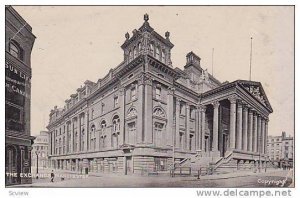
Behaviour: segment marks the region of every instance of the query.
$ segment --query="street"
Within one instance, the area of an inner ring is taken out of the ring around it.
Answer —
[[[53,183],[51,183],[49,178],[33,179],[33,184],[24,185],[20,185],[20,187],[94,187],[98,188],[105,187],[157,187],[187,187],[198,188],[221,187],[283,187],[287,187],[292,183],[291,175],[291,171],[285,170],[270,170],[270,171],[261,173],[245,172],[222,174],[218,175],[202,176],[198,179],[195,177],[183,177],[155,176],[120,175],[114,174],[98,176],[89,176],[70,174],[63,174],[67,176],[64,180],[59,177],[63,173],[58,173]]]

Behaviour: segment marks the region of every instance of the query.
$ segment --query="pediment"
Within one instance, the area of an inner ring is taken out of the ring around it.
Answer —
[[[272,111],[273,111],[272,107],[271,106],[263,88],[260,82],[248,81],[238,81],[239,85],[240,84],[253,96],[261,103],[265,106]]]

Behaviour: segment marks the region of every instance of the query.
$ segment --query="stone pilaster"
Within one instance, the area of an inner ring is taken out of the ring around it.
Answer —
[[[143,141],[147,144],[152,144],[153,142],[153,94],[152,81],[151,76],[146,75],[145,78],[145,113],[144,117],[145,119],[144,123],[145,127],[144,126],[145,136],[145,141]]]
[[[218,123],[219,125],[219,109],[220,103],[217,101],[216,100],[213,104],[214,109],[213,116],[213,136],[212,151],[214,152],[218,151],[218,136],[219,128]]]
[[[190,104],[187,103],[186,106],[186,126],[185,141],[185,149],[188,150],[189,150],[190,146],[190,140],[189,142],[190,136]]]
[[[125,142],[124,136],[125,138],[125,116],[126,118],[125,109],[125,93],[125,89],[122,85],[122,87],[120,87],[119,92],[120,109],[120,138],[118,139],[119,143],[119,145],[121,145],[125,143],[124,140]],[[97,140],[98,149],[99,151],[100,136],[99,134]],[[99,133],[100,134],[100,130]]]
[[[77,124],[78,137],[77,142],[77,152],[80,152],[81,150],[81,117],[82,116],[78,115]]]
[[[144,95],[145,83],[144,74],[143,74],[139,77],[138,82],[138,87],[137,91],[138,96],[137,107],[137,119],[136,136],[137,142],[138,144],[143,142],[143,138],[144,134],[143,129],[144,116],[143,103],[144,99]]]
[[[236,147],[236,138],[235,140],[236,136],[236,96],[233,96],[229,98],[230,104],[230,149],[235,149]]]
[[[179,130],[180,124],[180,101],[177,97],[176,100],[176,121],[175,119],[176,125],[176,132],[175,136],[176,142],[176,147],[179,148],[180,146],[180,128]]]
[[[83,145],[84,147],[84,151],[88,151],[90,147],[90,143],[89,130],[89,113],[87,110],[85,113],[85,121],[84,119],[85,123],[85,137],[84,135],[85,139],[85,144]]]
[[[242,105],[240,101],[238,101],[237,106],[237,132],[236,130],[237,134],[236,148],[240,150],[242,149]]]
[[[265,121],[265,145],[264,143],[265,147],[264,148],[266,154],[267,152],[266,153],[267,150],[267,145],[268,131],[268,121],[269,123],[268,117]]]
[[[168,89],[167,108],[167,124],[166,128],[167,138],[167,144],[168,146],[172,146],[174,142],[172,142],[173,138],[173,125],[174,109],[173,110],[174,104],[174,100],[173,102],[174,94],[174,89],[175,88],[171,87]]]

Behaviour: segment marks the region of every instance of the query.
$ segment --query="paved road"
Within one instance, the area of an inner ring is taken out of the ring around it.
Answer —
[[[199,181],[196,177],[178,177],[172,178],[164,176],[165,177],[157,176],[150,176],[146,177],[138,176],[130,176],[110,175],[95,177],[97,176],[91,176],[87,178],[73,179],[67,179],[61,182],[60,178],[56,178],[56,182],[50,184],[48,179],[44,179],[34,180],[32,185],[21,186],[24,187],[99,187],[167,187],[196,187],[200,188],[217,187],[281,187],[283,179],[284,181],[288,175],[288,171],[280,171],[276,171],[264,173],[250,173],[228,174],[208,176],[202,176]],[[292,181],[289,179],[285,182],[284,187],[286,187],[290,185]],[[267,182],[274,182],[272,183],[265,183]]]

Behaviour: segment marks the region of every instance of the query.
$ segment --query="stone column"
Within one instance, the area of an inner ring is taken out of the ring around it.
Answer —
[[[258,144],[257,146],[258,146],[257,150],[259,150],[257,151],[261,153],[262,152],[261,147],[261,117],[258,113],[257,123],[258,121],[257,127],[258,141],[257,140]]]
[[[237,134],[236,148],[240,150],[242,149],[242,103],[239,101],[238,100],[237,107],[237,132],[236,130]]]
[[[89,130],[89,113],[88,109],[85,113],[85,124],[84,122],[85,126],[85,144],[83,145],[84,147],[84,151],[88,151],[90,147],[90,143]]]
[[[175,136],[176,142],[176,147],[179,148],[180,146],[180,138],[179,140],[180,132],[179,128],[180,126],[180,101],[177,97],[176,100],[176,121],[175,119],[176,127],[176,132]]]
[[[257,148],[258,139],[257,128],[257,113],[255,112],[253,112],[253,137],[252,150],[253,152],[257,152],[258,151]]]
[[[268,132],[268,121],[269,123],[268,117],[265,121],[265,143],[264,146],[265,144],[264,150],[266,154],[267,152],[266,153],[267,150],[267,146]]]
[[[144,97],[145,102],[144,127],[144,142],[147,144],[152,144],[153,142],[153,101],[153,92],[152,81],[151,76],[146,75],[145,78],[145,99]],[[157,86],[159,86],[158,84]]]
[[[55,130],[51,132],[51,136],[52,146],[51,147],[52,151],[52,155],[55,155],[55,137],[54,139],[55,134]]]
[[[233,96],[229,98],[230,104],[230,149],[235,149],[236,147],[236,138],[235,140],[236,134],[236,96]]]
[[[212,151],[214,152],[218,151],[218,136],[219,128],[218,124],[219,120],[219,107],[220,105],[218,101],[215,101],[213,104],[214,109],[213,116],[213,136]]]
[[[243,135],[241,136],[243,136],[242,140],[243,138],[242,149],[245,151],[247,151],[247,137],[248,127],[247,129],[248,125],[248,106],[244,105],[243,110]]]
[[[143,73],[139,78],[138,81],[138,86],[137,93],[138,97],[137,106],[137,119],[136,136],[137,142],[138,144],[143,142],[143,134],[144,136],[143,127],[143,122],[144,112],[143,108],[144,94],[144,80],[145,82],[144,78],[145,78]]]
[[[174,104],[173,97],[174,92],[174,88],[172,87],[171,86],[168,90],[167,108],[167,124],[166,128],[167,138],[167,144],[168,146],[172,146],[173,144],[172,140],[173,138],[173,125],[174,109],[173,110]]]
[[[185,146],[186,150],[189,150],[190,146],[190,140],[189,142],[190,136],[190,104],[187,103],[186,106],[186,126],[185,141]]]
[[[265,153],[265,148],[264,150],[265,146],[265,118],[263,117],[262,116],[261,123],[262,121],[261,126],[261,153]]]
[[[249,151],[253,151],[252,149],[253,145],[252,147],[253,139],[253,109],[249,109],[249,113],[248,128],[248,143],[247,150]]]
[[[119,143],[119,145],[123,145],[125,142],[125,119],[126,115],[125,110],[125,93],[125,89],[122,85],[122,87],[120,87],[119,92],[120,109],[120,138],[118,139]],[[98,150],[99,150],[100,135],[99,134],[97,140]],[[99,132],[100,134],[100,131]]]
[[[205,131],[206,117],[206,113],[205,115],[206,110],[206,106],[201,106],[201,111],[200,109],[201,115],[201,148],[203,151],[204,153],[205,147]]]

